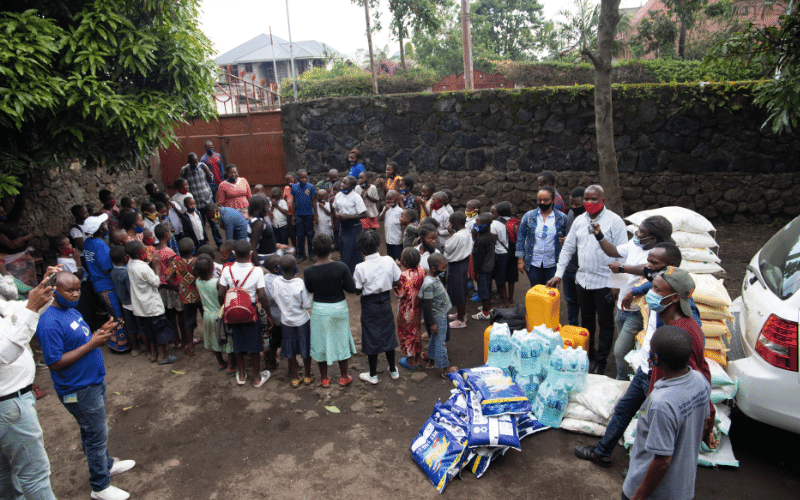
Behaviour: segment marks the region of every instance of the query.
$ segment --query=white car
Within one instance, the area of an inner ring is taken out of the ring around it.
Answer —
[[[727,371],[731,376],[739,378],[739,388],[735,402],[745,415],[758,421],[800,434],[800,373],[798,369],[798,324],[800,320],[800,280],[800,216],[773,236],[752,259],[744,278],[741,296],[734,301],[732,311],[739,311],[733,330],[733,337]]]

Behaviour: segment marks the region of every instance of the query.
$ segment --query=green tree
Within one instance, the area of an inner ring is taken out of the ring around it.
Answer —
[[[476,0],[470,4],[471,16],[473,27],[473,47],[483,47],[507,59],[516,60],[527,60],[535,58],[534,52],[537,47],[536,32],[543,26],[542,13],[542,7],[537,0]]]
[[[696,20],[698,14],[704,6],[708,4],[708,0],[663,0],[664,5],[666,6],[669,12],[678,18],[680,26],[678,41],[678,56],[684,60],[686,44],[686,34],[693,26]]]
[[[576,51],[579,53],[588,48],[592,48],[596,47],[597,37],[597,31],[599,16],[599,4],[592,4],[590,0],[573,0],[574,9],[563,9],[559,11],[559,15],[562,19],[557,22],[557,28],[558,36],[563,42],[562,50],[567,50]]]
[[[390,25],[392,32],[398,39],[400,47],[401,68],[406,69],[404,40],[409,39],[409,29],[435,31],[441,27],[444,21],[441,15],[445,8],[453,4],[452,0],[389,0],[389,9],[393,15]]]
[[[656,58],[670,58],[675,56],[675,43],[678,36],[678,26],[670,16],[661,11],[649,11],[649,15],[641,20],[638,25],[636,34],[631,38],[630,49],[635,58],[639,58],[647,54],[654,53]]]
[[[148,0],[133,2],[121,0],[29,0],[6,4],[0,15],[0,126],[0,146],[3,156],[0,172],[8,178],[22,174],[32,165],[61,167],[73,160],[85,161],[87,167],[101,166],[111,170],[133,166],[144,161],[157,148],[175,141],[174,123],[192,118],[209,119],[217,114],[211,97],[217,69],[211,60],[212,46],[198,26],[196,0]]]

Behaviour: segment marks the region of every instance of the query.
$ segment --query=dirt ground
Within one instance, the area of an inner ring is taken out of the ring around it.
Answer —
[[[314,367],[315,385],[291,389],[284,361],[262,388],[238,387],[233,379],[217,371],[213,355],[201,349],[191,358],[172,348],[179,359],[173,366],[153,366],[142,356],[117,355],[104,350],[107,370],[107,407],[111,455],[138,461],[134,470],[113,478],[113,484],[130,492],[133,498],[166,500],[199,499],[309,498],[313,495],[352,499],[395,498],[438,498],[437,492],[411,458],[409,448],[438,398],[447,399],[452,385],[431,371],[401,369],[401,380],[390,380],[384,358],[379,362],[380,382],[376,387],[358,381],[358,373],[367,370],[367,358],[359,353],[351,359],[350,373],[356,381],[345,389],[337,387],[338,367],[331,367],[334,384],[328,389],[319,388],[319,372]],[[624,448],[616,447],[613,469],[603,469],[573,457],[572,446],[593,443],[597,439],[552,428],[522,440],[522,452],[511,451],[495,462],[481,480],[466,472],[448,486],[445,495],[460,498],[499,498],[562,499],[619,498],[623,479],[620,473],[628,462]],[[735,411],[731,438],[741,468],[700,469],[697,478],[697,499],[751,498],[796,499],[800,483],[799,436],[754,423]],[[88,498],[90,493],[86,463],[81,450],[78,426],[55,397],[47,369],[38,372],[37,383],[50,394],[37,404],[52,471],[52,484],[58,499]],[[766,226],[719,225],[718,234],[728,290],[738,297],[745,266],[753,255],[778,228]],[[453,331],[448,347],[451,362],[461,368],[482,365],[482,333],[487,323],[470,320],[466,329]],[[360,340],[358,297],[349,297],[352,331],[358,347]],[[521,304],[528,280],[522,277],[514,301]],[[337,407],[341,413],[331,413],[325,406]],[[477,307],[471,304],[467,310],[471,315]]]

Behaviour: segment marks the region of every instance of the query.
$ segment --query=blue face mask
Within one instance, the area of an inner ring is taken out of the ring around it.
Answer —
[[[644,243],[637,235],[634,235],[633,240],[633,242],[637,247],[642,248],[649,243],[650,238],[652,237],[648,237],[644,239],[648,243]]]
[[[662,300],[670,297],[676,293],[671,294],[667,296],[663,297],[659,295],[652,289],[646,293],[646,301],[649,309],[654,312],[658,313],[664,310],[669,304],[661,304]]]
[[[188,213],[194,213],[196,210],[196,208],[192,208],[190,209],[188,208],[186,209]]]
[[[60,305],[65,308],[76,308],[79,302],[78,300],[74,301],[69,301],[60,295],[58,291],[54,291],[54,297],[56,302]]]
[[[145,230],[145,228],[138,226],[134,226],[134,229],[135,233],[139,233],[139,234],[144,232]]]
[[[407,189],[402,189],[398,192],[404,196],[408,194],[409,190]]]
[[[3,214],[5,215],[0,216],[0,221],[5,222],[6,222],[8,217],[7,214]]]
[[[340,191],[344,194],[349,194],[352,190],[352,188],[344,188]]]

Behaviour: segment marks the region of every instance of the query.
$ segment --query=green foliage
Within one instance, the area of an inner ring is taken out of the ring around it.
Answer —
[[[676,22],[672,20],[670,16],[661,11],[654,11],[652,10],[648,12],[648,16],[642,19],[637,26],[637,33],[631,39],[630,46],[631,52],[637,59],[647,54],[653,53],[656,58],[676,58],[675,43],[678,37],[678,27]]]
[[[499,55],[504,58],[517,61],[535,59],[534,52],[536,48],[536,42],[535,31],[542,27],[542,7],[537,0],[476,0],[471,2],[470,11],[472,23],[473,46],[483,47]]]
[[[357,67],[340,62],[336,62],[330,71],[323,68],[316,68],[301,75],[297,78],[298,100],[306,100],[329,97],[365,96],[373,95],[370,73]],[[378,87],[380,94],[388,94],[422,92],[438,80],[430,69],[419,67],[413,67],[406,71],[397,71],[394,75],[384,74],[377,74]],[[286,79],[281,83],[279,91],[282,98],[288,100],[292,95],[292,84],[291,79]]]
[[[145,160],[158,147],[174,141],[173,123],[195,117],[206,119],[215,115],[212,93],[216,68],[211,60],[212,45],[197,25],[197,2],[193,0],[128,2],[123,0],[32,0],[18,3],[30,8],[0,11],[0,113],[0,148],[4,156],[0,173],[14,176],[25,172],[31,164],[59,167],[77,159],[90,167],[100,165],[111,170],[131,167]],[[0,177],[0,189],[6,189],[4,180]]]

